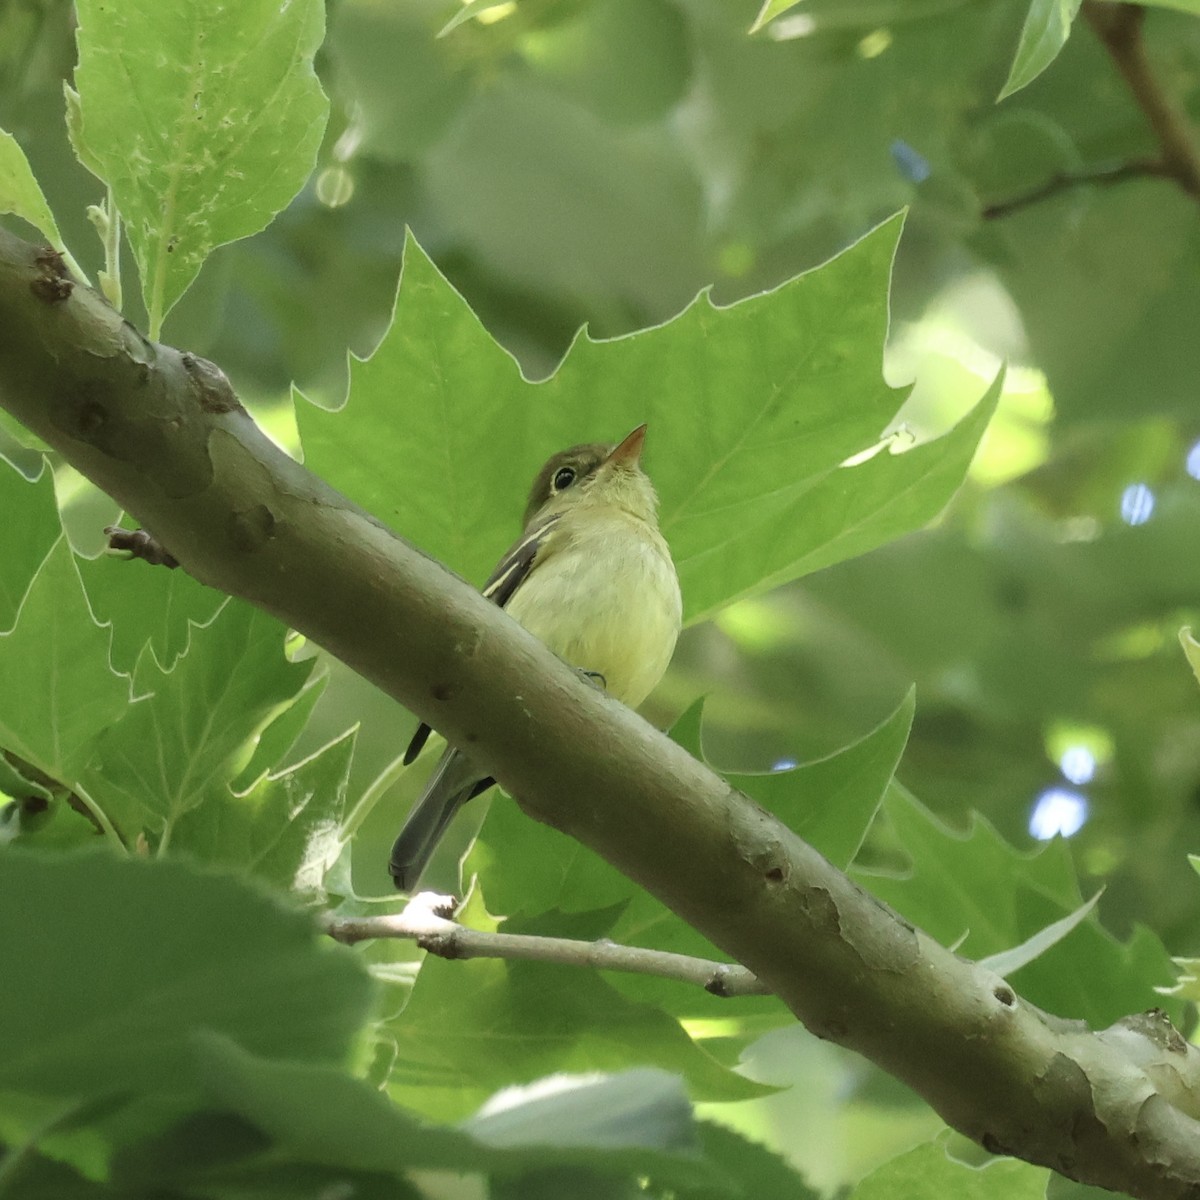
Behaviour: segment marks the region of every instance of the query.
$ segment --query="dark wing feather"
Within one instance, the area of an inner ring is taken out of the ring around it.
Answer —
[[[549,533],[560,518],[561,514],[554,514],[529,529],[504,555],[482,589],[482,594],[499,606],[503,608],[529,573]]]
[[[403,756],[403,765],[410,765],[418,756],[425,745],[432,731],[431,727],[422,721],[417,728]]]
[[[529,573],[546,538],[561,514],[555,514],[529,529],[504,555],[482,589],[482,594],[503,609]],[[430,736],[431,728],[427,723],[420,723],[404,755],[403,762],[406,766],[416,759]]]

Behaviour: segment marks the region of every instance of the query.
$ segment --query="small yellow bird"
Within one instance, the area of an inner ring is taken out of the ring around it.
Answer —
[[[535,479],[526,509],[523,535],[503,557],[482,591],[563,659],[602,684],[616,699],[636,708],[659,682],[672,656],[681,625],[681,598],[676,570],[657,524],[658,497],[640,462],[647,427],[643,424],[614,446],[595,444],[576,445],[549,458]],[[454,747],[448,746],[393,846],[389,868],[398,890],[413,891],[442,834],[460,807],[494,783]],[[407,764],[417,757],[430,733],[429,725],[420,725],[403,759]]]

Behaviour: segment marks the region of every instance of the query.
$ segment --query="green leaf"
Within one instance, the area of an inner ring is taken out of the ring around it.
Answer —
[[[1194,638],[1190,627],[1183,627],[1178,634],[1186,658],[1193,671],[1198,683],[1200,683],[1200,643]]]
[[[354,1171],[344,1166],[330,1167],[304,1162],[279,1152],[269,1138],[253,1123],[224,1112],[192,1113],[164,1131],[119,1149],[109,1170],[115,1193],[123,1200],[147,1200],[151,1197],[205,1197],[209,1200],[331,1200],[335,1197],[357,1200],[424,1200],[425,1193],[387,1173]]]
[[[0,1160],[0,1169],[4,1169],[9,1159],[14,1159],[14,1176],[19,1172],[20,1192],[21,1200],[63,1200],[68,1197],[72,1200],[123,1200],[121,1194],[104,1183],[89,1179],[69,1166],[31,1148],[13,1147]]]
[[[444,37],[461,25],[474,20],[481,15],[495,9],[502,7],[506,0],[468,0],[440,29],[437,36]]]
[[[669,737],[696,758],[706,761],[702,748],[702,726],[706,697],[701,696],[688,707],[677,719],[667,732]]]
[[[80,116],[74,138],[114,191],[139,268],[152,337],[157,338],[163,317],[187,288],[214,247],[257,233],[295,196],[311,172],[327,119],[328,103],[314,75],[312,60],[323,39],[324,7],[318,0],[244,0],[233,6],[218,0],[191,0],[183,5],[137,0],[115,5],[96,0],[79,0],[79,63],[75,74]]]
[[[666,0],[595,0],[588,4],[534,21],[531,42],[536,42],[536,53],[530,57],[530,90],[541,86],[559,105],[573,105],[615,132],[623,126],[642,126],[671,111],[684,96],[693,78],[694,42],[684,14]],[[655,184],[642,179],[643,189],[648,192]],[[562,161],[552,148],[546,156]],[[606,207],[602,202],[594,207],[598,215]]]
[[[777,17],[799,4],[803,0],[763,0],[762,6],[749,31],[752,34],[758,32]]]
[[[0,744],[65,784],[76,781],[93,749],[93,739],[129,707],[129,680],[110,669],[108,655],[109,634],[92,618],[68,544],[61,537],[40,567],[21,606],[14,629],[0,638]]]
[[[904,397],[881,380],[879,358],[887,323],[886,286],[901,222],[893,218],[824,266],[763,295],[720,309],[704,295],[664,326],[612,341],[596,342],[581,335],[551,380],[530,385],[411,239],[392,326],[371,359],[352,363],[350,403],[337,414],[300,406],[297,418],[308,466],[466,577],[480,582],[517,531],[525,480],[532,479],[543,458],[566,445],[589,439],[613,440],[648,419],[647,466],[662,499],[662,524],[680,571],[687,619],[696,620],[735,598],[776,585],[917,527],[939,511],[960,483],[998,390],[952,435],[902,455],[880,454],[858,467],[839,469],[844,460],[875,445]]]
[[[253,1052],[327,1062],[345,1062],[371,1009],[374,987],[354,953],[320,939],[310,918],[254,886],[186,864],[88,853],[48,856],[12,851],[0,863],[0,910],[7,914],[0,936],[7,986],[0,989],[0,1086],[42,1096],[91,1096],[117,1091],[186,1092],[193,1062],[187,1039],[196,1030],[210,1030],[228,1035]]]
[[[1102,889],[1094,894],[1091,900],[1084,902],[1066,916],[1040,930],[1020,945],[1007,951],[987,956],[979,960],[980,964],[1003,976],[1012,974],[1050,949],[1080,924],[1094,909],[1102,894]]]
[[[808,1185],[802,1177],[780,1154],[726,1126],[712,1121],[703,1121],[700,1126],[700,1136],[706,1157],[738,1182],[741,1195],[758,1200],[816,1200],[820,1193]],[[690,1193],[682,1192],[679,1200],[690,1200]]]
[[[690,953],[706,954],[702,940],[687,950],[655,940],[641,941],[658,923],[684,924],[593,853],[544,824],[530,820],[508,798],[499,798],[492,806],[480,835],[483,845],[468,861],[468,873],[477,873],[488,903],[498,912],[533,914],[556,909],[571,912],[593,910],[635,895],[634,908],[611,936],[625,941],[636,926],[638,943]],[[844,867],[852,858],[874,816],[905,745],[913,714],[914,696],[910,693],[892,716],[858,742],[830,757],[790,770],[768,774],[727,776],[731,782],[770,810],[836,864]],[[692,752],[700,754],[697,719],[702,707],[697,703],[681,717],[671,735]]]
[[[240,601],[230,600],[209,625],[193,628],[188,650],[170,671],[162,671],[150,656],[144,654],[135,677],[140,689],[153,693],[132,705],[126,715],[102,736],[86,780],[93,795],[118,826],[130,833],[145,827],[169,836],[175,821],[215,791],[219,794],[249,761],[258,734],[299,694],[314,662],[290,663],[283,652],[284,628],[275,619]]]
[[[1003,377],[1001,373],[975,407],[948,435],[897,454],[884,450],[855,467],[832,470],[806,491],[796,495],[766,521],[723,543],[698,548],[690,561],[677,558],[686,611],[694,621],[709,616],[732,600],[743,598],[859,555],[921,527],[937,516],[959,489],[1001,396]]]
[[[1005,842],[985,819],[975,816],[964,834],[950,830],[894,782],[883,804],[888,824],[913,865],[904,877],[856,868],[851,875],[870,891],[947,946],[952,945],[974,959],[1007,952],[1077,910],[1082,900],[1065,841],[1050,842],[1033,853],[1020,853]],[[1174,975],[1168,955],[1154,934],[1139,928],[1126,944],[1120,944],[1093,919],[1083,922],[1010,979],[1019,992],[1038,1005],[1060,1015],[1087,1020],[1095,1028],[1105,1027],[1122,1015],[1164,1003],[1155,988],[1170,985]]]
[[[856,855],[896,769],[909,735],[915,706],[915,692],[911,690],[893,715],[860,741],[827,758],[792,769],[757,775],[727,775],[729,782],[751,796],[813,846],[834,865],[844,870]]]
[[[43,850],[87,847],[95,844],[98,831],[92,821],[73,808],[66,797],[56,796],[48,800],[35,794],[23,800],[17,800],[6,806],[0,806],[0,848],[13,844],[26,848],[35,848]]]
[[[0,558],[0,630],[12,628],[20,604],[34,576],[62,531],[57,508],[51,471],[43,467],[35,479],[31,480],[0,458],[0,513],[5,514],[4,551]]]
[[[1083,1184],[1052,1172],[1047,1181],[1045,1200],[1111,1200],[1112,1190]]]
[[[112,662],[117,669],[132,672],[144,648],[149,645],[158,664],[169,670],[188,645],[192,626],[209,624],[228,597],[198,582],[181,569],[166,569],[123,558],[119,555],[106,554],[96,559],[83,559],[77,563],[90,603],[99,620],[112,624]]]
[[[42,785],[28,778],[14,767],[6,758],[0,755],[0,792],[9,797],[16,799],[31,798],[48,801],[52,798],[52,793]]]
[[[71,146],[80,163],[99,180],[104,181],[106,177],[103,165],[91,152],[83,139],[82,126],[83,117],[80,97],[77,91],[64,81],[63,90],[66,115],[66,126]]]
[[[221,1104],[252,1121],[302,1161],[377,1171],[399,1172],[416,1168],[501,1173],[562,1163],[649,1173],[666,1182],[697,1185],[713,1169],[700,1159],[686,1099],[677,1080],[656,1071],[632,1071],[606,1078],[557,1078],[557,1101],[511,1092],[458,1128],[432,1126],[393,1104],[377,1089],[334,1068],[259,1059],[223,1039],[208,1037],[198,1044],[209,1093]]]
[[[304,730],[329,681],[328,668],[319,673],[310,674],[296,698],[261,732],[252,757],[247,765],[230,786],[236,792],[245,791],[269,772],[278,770],[284,759]]]
[[[1049,1171],[1011,1158],[996,1158],[979,1167],[972,1166],[947,1156],[944,1137],[915,1148],[882,1165],[865,1178],[851,1193],[849,1200],[916,1200],[921,1197],[954,1197],[958,1200],[1044,1200]]]
[[[35,178],[24,153],[14,137],[0,128],[0,214],[12,213],[36,227],[57,250],[64,250],[64,243],[48,204]]]
[[[692,1041],[675,1020],[655,1007],[629,1000],[596,973],[563,966],[481,959],[451,962],[427,956],[405,1010],[386,1027],[399,1048],[390,1088],[394,1097],[440,1119],[459,1117],[497,1088],[530,1081],[550,1072],[609,1071],[650,1064],[684,1076],[695,1099],[730,1101],[761,1095],[770,1090],[725,1069]]]
[[[1022,29],[1018,46],[1008,77],[997,100],[1002,100],[1028,85],[1052,63],[1066,43],[1074,20],[1081,6],[1081,0],[1032,0]]]
[[[186,851],[207,862],[220,862],[243,869],[283,888],[319,896],[325,875],[341,851],[341,820],[356,736],[352,731],[280,775],[262,777],[247,793],[236,795],[226,790],[211,794],[206,803],[184,815],[175,826],[171,844],[174,851]]]
[[[678,1076],[654,1069],[635,1069],[607,1076],[565,1077],[557,1089],[551,1081],[540,1081],[526,1088],[508,1088],[462,1124],[462,1128],[488,1147],[501,1148],[541,1145],[559,1149],[592,1147],[596,1149],[626,1147],[697,1157],[700,1150],[689,1100]]]

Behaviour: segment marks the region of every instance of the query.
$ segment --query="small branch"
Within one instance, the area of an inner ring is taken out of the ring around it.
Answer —
[[[1193,198],[1200,202],[1200,157],[1187,114],[1183,107],[1163,89],[1148,58],[1142,34],[1145,10],[1141,5],[1103,3],[1098,0],[1085,0],[1082,11],[1085,18],[1105,47],[1147,121],[1160,148],[1163,174],[1172,179]]]
[[[1173,178],[1173,174],[1164,163],[1154,160],[1139,160],[1114,166],[1085,171],[1059,173],[1029,192],[989,205],[982,210],[981,217],[986,220],[1002,218],[1068,190],[1085,185],[1108,186],[1140,178]]]
[[[347,945],[374,938],[413,939],[423,950],[446,959],[492,958],[542,962],[650,975],[696,985],[717,996],[759,995],[771,992],[754,974],[742,966],[678,954],[620,945],[606,941],[593,942],[539,936],[492,933],[464,928],[443,914],[454,911],[453,899],[421,892],[398,914],[357,918],[337,918],[327,915],[323,922],[326,934]]]
[[[113,552],[126,554],[129,559],[143,559],[152,565],[160,565],[172,569],[180,567],[178,560],[145,529],[128,530],[117,526],[106,526],[104,530],[109,539],[108,549]]]

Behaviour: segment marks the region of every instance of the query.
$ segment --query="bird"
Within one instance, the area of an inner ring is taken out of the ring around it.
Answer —
[[[658,496],[640,461],[648,426],[641,424],[617,444],[589,443],[570,447],[550,457],[535,477],[524,514],[522,535],[503,556],[481,591],[570,665],[616,699],[636,709],[660,681],[670,661],[681,626],[682,604],[677,573],[667,544],[658,527]],[[397,890],[412,893],[444,832],[460,808],[495,782],[465,754],[448,744],[395,841],[388,866]],[[422,722],[402,759],[406,765],[417,759],[432,729]]]

